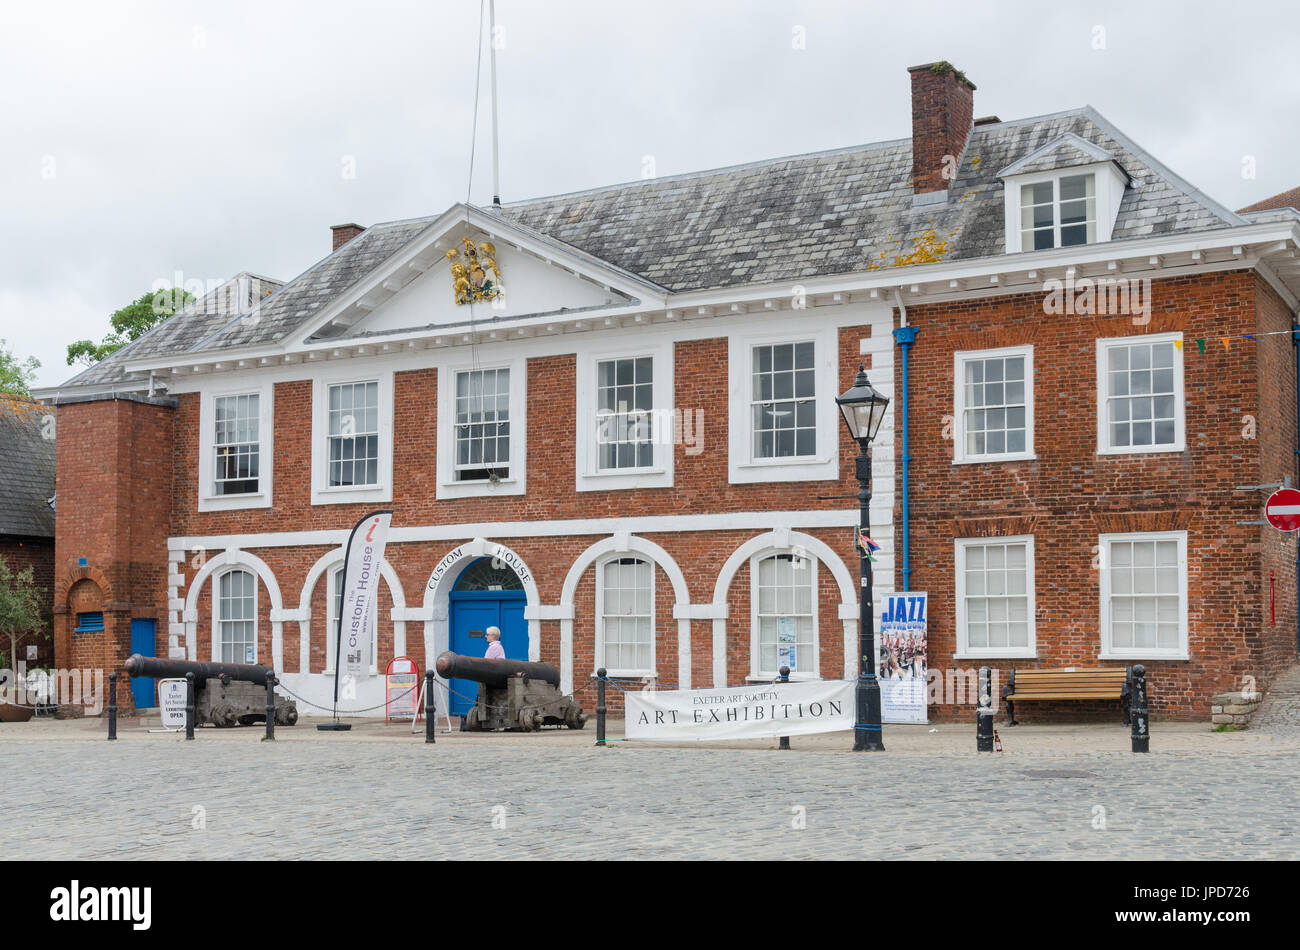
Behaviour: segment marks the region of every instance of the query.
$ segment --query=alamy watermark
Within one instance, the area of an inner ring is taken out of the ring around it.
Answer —
[[[1078,278],[1068,277],[1064,280],[1048,279],[1043,286],[1045,297],[1043,307],[1045,313],[1051,315],[1085,315],[1106,316],[1129,315],[1134,326],[1145,326],[1151,321],[1151,282],[1149,278],[1134,279],[1105,277],[1091,278],[1086,277]]]

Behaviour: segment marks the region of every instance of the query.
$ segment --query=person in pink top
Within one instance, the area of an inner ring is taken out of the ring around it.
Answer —
[[[501,632],[497,626],[489,626],[485,633],[488,644],[485,654],[485,658],[493,658],[502,659],[507,658],[504,649],[500,642]]]

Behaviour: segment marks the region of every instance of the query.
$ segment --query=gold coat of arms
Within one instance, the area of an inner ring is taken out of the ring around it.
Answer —
[[[459,305],[493,300],[501,295],[501,276],[495,259],[497,251],[491,242],[484,241],[476,245],[466,236],[462,240],[463,252],[453,247],[446,252],[446,257],[450,261],[455,303]]]

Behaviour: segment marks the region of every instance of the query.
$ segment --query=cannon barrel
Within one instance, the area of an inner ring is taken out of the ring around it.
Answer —
[[[264,686],[272,669],[266,665],[255,664],[202,663],[146,657],[139,654],[134,654],[124,662],[124,669],[132,677],[182,678],[188,673],[193,673],[198,685],[207,679],[228,676],[233,680],[249,682]]]
[[[437,673],[446,679],[455,678],[472,680],[496,688],[504,687],[509,677],[521,674],[529,678],[545,682],[559,688],[559,673],[556,667],[547,663],[473,657],[444,652],[434,661]]]

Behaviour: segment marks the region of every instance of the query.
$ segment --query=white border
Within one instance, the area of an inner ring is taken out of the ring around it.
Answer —
[[[1100,338],[1096,340],[1096,381],[1097,455],[1140,455],[1178,453],[1186,451],[1185,428],[1186,402],[1184,381],[1183,336],[1180,331],[1154,334],[1136,334],[1122,337]],[[1107,386],[1107,351],[1111,346],[1144,343],[1158,343],[1167,341],[1174,342],[1175,443],[1171,445],[1110,447],[1106,410]]]
[[[672,487],[675,445],[672,423],[674,372],[674,348],[671,340],[642,341],[628,340],[623,346],[590,351],[579,350],[576,355],[575,382],[575,486],[577,491],[617,490]],[[654,425],[654,464],[647,468],[599,470],[599,442],[595,437],[597,366],[600,361],[648,356],[653,360],[652,378]],[[663,429],[665,422],[670,426],[665,440]]]
[[[197,511],[202,512],[266,508],[272,507],[274,444],[274,384],[264,379],[245,386],[202,391],[200,399],[200,413],[198,433]],[[232,495],[215,495],[215,398],[241,395],[256,395],[259,399],[259,490],[255,493]]]
[[[1037,657],[1036,636],[1035,552],[1033,535],[954,538],[955,608],[956,632],[956,658],[1002,658],[1033,659]],[[973,545],[1009,544],[1024,543],[1026,547],[1026,592],[1028,599],[1028,631],[1027,648],[971,648],[968,643],[965,591],[966,548]]]
[[[624,668],[607,668],[607,675],[651,679],[657,679],[657,640],[658,636],[655,594],[657,566],[653,558],[636,552],[612,552],[599,557],[595,562],[595,580],[594,655],[596,668],[605,667],[604,590],[605,586],[603,576],[605,566],[612,561],[631,558],[648,565],[650,569],[650,601],[651,659],[650,668],[643,670]]]
[[[1033,460],[1037,458],[1034,448],[1034,384],[1033,345],[1020,346],[971,351],[954,351],[953,403],[954,411],[954,430],[953,464],[993,463],[1011,461]],[[971,360],[1022,355],[1026,361],[1025,386],[1026,438],[1025,452],[975,455],[969,455],[965,453],[966,435],[964,423],[964,363]]]
[[[1100,659],[1127,660],[1189,660],[1188,585],[1187,545],[1188,535],[1186,530],[1174,531],[1109,533],[1099,534],[1100,566],[1099,593]],[[1172,649],[1146,648],[1116,649],[1111,646],[1110,617],[1110,544],[1114,541],[1172,540],[1178,542],[1180,611],[1179,628],[1181,648]]]
[[[829,326],[732,334],[729,338],[728,360],[729,390],[729,483],[746,483],[833,480],[839,479],[839,436],[840,414],[834,400],[838,393],[839,353],[838,326]],[[751,410],[752,378],[752,348],[759,345],[807,342],[814,342],[817,455],[810,458],[754,459],[752,453]],[[871,314],[863,313],[863,323],[871,323]]]
[[[436,484],[436,499],[522,495],[526,493],[527,399],[527,358],[522,352],[512,356],[480,361],[453,363],[438,366],[438,398]],[[509,477],[494,484],[489,481],[459,482],[455,480],[455,378],[458,373],[502,368],[510,370],[509,415],[510,433]]]
[[[759,573],[758,566],[761,561],[774,556],[788,555],[806,562],[812,591],[813,644],[814,670],[795,670],[790,673],[790,681],[820,679],[820,612],[821,604],[817,577],[818,559],[806,550],[801,554],[794,550],[795,544],[788,547],[771,547],[749,556],[750,586],[750,659],[748,680],[769,681],[780,675],[778,670],[766,671],[760,669],[760,630],[758,610],[759,592]]]
[[[313,378],[312,445],[311,450],[311,501],[312,505],[390,502],[392,498],[393,460],[394,370],[390,367],[353,365],[318,371]],[[371,487],[328,487],[328,454],[325,447],[327,428],[328,387],[333,385],[378,381],[378,424],[379,430],[378,465],[378,485]]]

